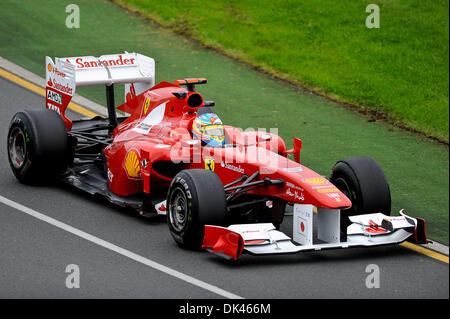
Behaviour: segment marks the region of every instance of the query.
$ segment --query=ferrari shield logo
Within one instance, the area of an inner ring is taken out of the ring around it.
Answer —
[[[205,165],[205,169],[212,171],[214,171],[215,167],[215,161],[211,158],[205,158],[205,162],[204,160]]]
[[[149,109],[150,103],[150,98],[146,98],[144,105],[144,114],[148,114],[147,113]]]

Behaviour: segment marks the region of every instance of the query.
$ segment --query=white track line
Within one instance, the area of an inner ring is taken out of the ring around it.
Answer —
[[[215,286],[187,275],[168,267],[151,260],[120,247],[106,241],[55,219],[6,198],[0,195],[0,202],[8,206],[31,216],[68,232],[79,237],[129,258],[145,265],[196,286],[226,298],[233,299],[242,299],[244,298],[234,294]]]

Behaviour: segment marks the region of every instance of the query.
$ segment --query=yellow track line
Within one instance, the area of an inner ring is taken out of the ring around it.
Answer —
[[[0,69],[0,76],[42,96],[46,97],[46,90],[7,71],[1,68]],[[449,257],[447,256],[408,242],[405,242],[400,244],[402,246],[432,258],[439,260],[448,264],[449,262]],[[70,101],[68,108],[78,113],[91,118],[100,115]]]
[[[449,257],[440,253],[434,251],[423,247],[418,245],[413,244],[409,242],[404,242],[399,245],[415,251],[419,253],[427,256],[434,259],[444,262],[448,264],[449,262]]]
[[[42,96],[46,97],[46,90],[43,88],[19,77],[1,68],[0,69],[0,76],[27,89]],[[80,105],[73,102],[70,102],[68,106],[69,109],[82,115],[92,118],[96,116],[100,116],[100,115],[85,108]]]

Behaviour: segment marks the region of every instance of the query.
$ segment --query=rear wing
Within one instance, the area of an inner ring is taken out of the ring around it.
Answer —
[[[65,111],[71,99],[75,93],[76,87],[89,86],[105,85],[106,89],[108,112],[109,118],[113,127],[117,124],[114,101],[114,84],[125,84],[125,100],[129,100],[155,85],[155,64],[154,59],[137,53],[126,53],[106,55],[98,57],[88,56],[55,58],[54,62],[50,57],[46,56],[46,108],[51,109],[59,113],[62,117],[68,130],[70,130],[72,123],[65,115]]]

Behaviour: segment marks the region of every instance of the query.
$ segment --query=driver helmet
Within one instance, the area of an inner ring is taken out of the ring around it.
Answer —
[[[225,140],[224,127],[222,122],[216,113],[205,113],[196,117],[194,121],[192,130],[194,138],[202,141],[202,144],[214,147],[221,146],[225,144]]]

